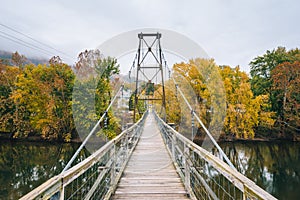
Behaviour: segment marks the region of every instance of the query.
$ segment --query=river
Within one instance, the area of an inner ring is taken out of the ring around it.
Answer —
[[[223,143],[221,146],[225,153],[230,156],[230,159],[240,172],[248,177],[261,187],[276,197],[281,200],[300,200],[300,143],[286,142],[235,142],[233,143]]]
[[[279,199],[294,200],[300,199],[300,143],[280,142],[236,142],[234,143],[222,143],[221,146],[228,155],[234,164],[241,172]],[[0,141],[0,199],[17,199],[42,183],[60,172],[78,147],[78,144],[40,143],[30,142],[7,142]],[[80,156],[79,161],[85,158],[89,154],[83,151]]]
[[[0,141],[0,185],[1,183],[0,192],[0,200],[14,200],[19,198],[24,195],[50,178],[60,173],[73,154],[79,146],[79,144],[73,144],[34,142],[20,142]],[[76,162],[84,159],[89,154],[85,151],[82,151]]]

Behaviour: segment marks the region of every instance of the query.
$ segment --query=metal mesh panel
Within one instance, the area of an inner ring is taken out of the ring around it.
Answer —
[[[209,199],[235,200],[242,199],[240,200],[276,199],[265,191],[260,188],[247,178],[234,169],[227,165],[223,160],[223,156],[217,157],[198,146],[178,133],[163,121],[156,115],[156,119],[166,144],[184,185],[187,191],[189,191],[190,195],[197,199]]]

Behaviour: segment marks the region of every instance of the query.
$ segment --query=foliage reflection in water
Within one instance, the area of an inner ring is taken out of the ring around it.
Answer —
[[[300,199],[300,143],[284,142],[238,142],[233,143],[224,143],[220,145],[228,156],[230,156],[230,159],[240,172],[252,180],[261,187],[279,199],[294,200]]]
[[[1,186],[0,191],[0,199],[18,199],[50,178],[60,173],[80,144],[41,143],[33,142],[8,142],[0,141],[0,182]],[[88,156],[88,152],[83,150],[77,160],[78,162]]]
[[[222,143],[221,146],[234,164],[238,170],[279,199],[295,200],[300,198],[300,143],[280,142],[282,143],[266,142],[236,142],[232,143]],[[0,199],[17,199],[41,184],[50,178],[60,173],[80,144],[62,144],[56,143],[52,144],[46,143],[10,142],[6,142],[0,141]],[[82,151],[77,162],[84,159],[89,155],[87,151]]]

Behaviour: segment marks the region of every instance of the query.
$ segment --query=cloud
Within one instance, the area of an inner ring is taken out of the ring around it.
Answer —
[[[280,45],[294,48],[300,45],[300,28],[295,20],[300,19],[299,2],[295,0],[280,1],[276,0],[251,0],[240,1],[236,0],[195,1],[162,0],[100,1],[95,0],[85,1],[78,1],[64,0],[47,1],[29,0],[25,1],[11,0],[1,2],[0,14],[1,22],[59,49],[72,55],[74,62],[78,52],[87,48],[93,48],[115,35],[127,31],[140,28],[160,28],[174,30],[189,37],[201,45],[218,64],[225,64],[233,66],[240,65],[244,71],[249,71],[248,64],[253,57],[263,53],[268,49],[273,49]],[[41,53],[32,51],[4,39],[0,37],[1,49],[21,49],[28,53],[37,54]]]

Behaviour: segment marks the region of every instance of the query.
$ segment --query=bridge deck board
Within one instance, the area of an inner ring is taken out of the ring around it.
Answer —
[[[163,140],[155,121],[154,116],[150,113],[145,122],[145,126],[139,142],[131,157],[115,192],[112,199],[189,199],[186,194],[184,187],[174,167],[171,159],[164,144]]]

